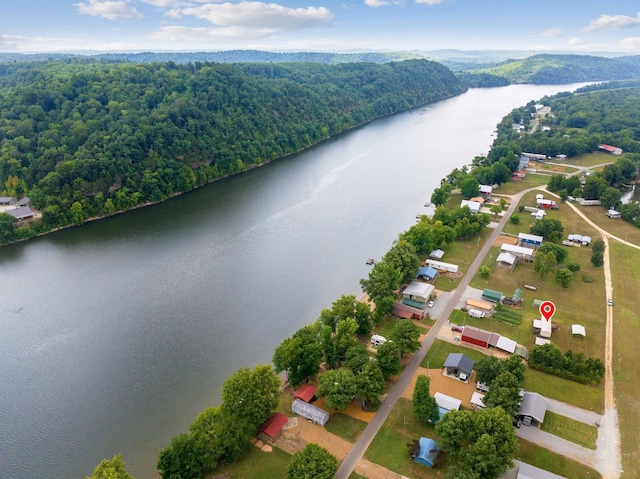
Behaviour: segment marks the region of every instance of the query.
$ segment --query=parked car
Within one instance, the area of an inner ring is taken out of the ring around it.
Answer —
[[[434,306],[435,302],[436,301],[432,299],[428,301],[427,306],[430,308]]]
[[[610,297],[607,301],[607,303],[609,306],[613,306],[613,301]]]
[[[457,332],[463,332],[463,327],[454,324],[454,325],[451,326],[452,331]]]

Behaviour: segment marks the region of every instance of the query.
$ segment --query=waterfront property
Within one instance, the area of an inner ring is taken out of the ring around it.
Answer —
[[[288,423],[288,418],[284,415],[280,413],[274,412],[267,421],[260,426],[258,430],[258,438],[271,442],[275,441],[280,435],[284,427]]]

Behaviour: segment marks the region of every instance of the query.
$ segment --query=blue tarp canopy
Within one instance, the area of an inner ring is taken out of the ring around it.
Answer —
[[[435,268],[428,266],[423,266],[425,267],[421,267],[418,271],[417,277],[423,277],[427,279],[431,280],[435,278],[437,274],[437,270]]]
[[[429,438],[421,437],[419,441],[419,453],[413,459],[414,461],[424,465],[428,467],[432,468],[437,458],[439,451],[435,441]]]

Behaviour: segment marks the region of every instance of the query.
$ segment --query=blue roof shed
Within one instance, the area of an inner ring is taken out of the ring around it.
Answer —
[[[437,271],[435,268],[428,266],[424,266],[419,269],[416,278],[425,280],[429,281],[435,279],[436,275],[437,275]]]
[[[433,467],[437,459],[440,450],[437,446],[435,441],[429,438],[421,437],[419,441],[419,452],[413,459],[414,461],[424,465],[430,468]]]

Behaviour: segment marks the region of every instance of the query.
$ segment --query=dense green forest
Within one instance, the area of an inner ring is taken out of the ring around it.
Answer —
[[[640,57],[636,56],[609,58],[594,56],[582,55],[542,54],[528,57],[523,59],[509,60],[492,67],[474,71],[474,73],[487,73],[506,78],[511,83],[554,84],[560,84],[577,82],[634,79],[640,78]]]
[[[0,195],[31,197],[31,205],[42,212],[42,222],[0,232],[0,242],[23,238],[54,227],[82,223],[91,217],[106,215],[149,202],[156,202],[214,180],[307,148],[315,143],[377,118],[462,93],[467,88],[443,65],[425,60],[412,60],[382,64],[356,63],[329,65],[306,63],[261,64],[169,63],[132,64],[69,59],[47,62],[0,63]]]

